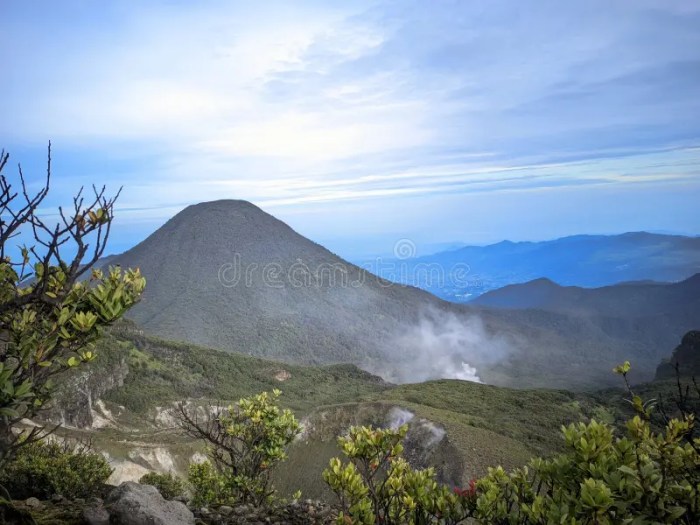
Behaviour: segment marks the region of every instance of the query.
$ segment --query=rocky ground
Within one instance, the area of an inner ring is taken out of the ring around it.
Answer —
[[[21,525],[32,523],[26,516],[30,514],[38,525],[212,525],[227,524],[280,525],[284,524],[301,525],[323,525],[333,523],[338,511],[328,504],[313,500],[295,501],[275,505],[269,508],[258,508],[246,505],[205,508],[191,508],[181,501],[168,501],[153,487],[132,482],[126,482],[108,492],[104,498],[80,499],[73,500],[58,496],[46,501],[41,501],[36,498],[13,502],[17,512],[10,515],[6,513],[5,523]]]

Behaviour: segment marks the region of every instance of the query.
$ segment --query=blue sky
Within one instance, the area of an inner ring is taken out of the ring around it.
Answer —
[[[700,234],[700,2],[675,0],[575,1],[403,1],[389,2],[71,1],[55,2],[4,0],[0,33],[0,116],[0,142],[36,181],[45,168],[45,144],[52,139],[54,150],[54,190],[46,214],[83,184],[124,185],[111,251],[119,251],[140,240],[187,204],[223,197],[251,200],[313,239],[352,259],[390,251],[396,239],[411,238],[423,253],[452,242],[480,243],[551,238],[576,233],[616,233],[635,229]]]

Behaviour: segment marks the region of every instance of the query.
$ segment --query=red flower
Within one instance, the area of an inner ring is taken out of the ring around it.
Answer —
[[[460,497],[465,498],[473,498],[476,494],[476,489],[477,479],[470,479],[468,488],[463,489],[458,487],[454,487],[453,492]]]

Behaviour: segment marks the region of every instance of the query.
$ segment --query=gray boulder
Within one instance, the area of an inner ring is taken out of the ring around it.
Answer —
[[[100,504],[94,504],[85,508],[82,513],[84,525],[110,525],[110,516],[106,509]]]
[[[133,482],[125,482],[111,492],[105,502],[110,516],[110,524],[115,525],[194,525],[195,521],[194,516],[190,510],[181,502],[165,500],[154,486],[143,485]]]

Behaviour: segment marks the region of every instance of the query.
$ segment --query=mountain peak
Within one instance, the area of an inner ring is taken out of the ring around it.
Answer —
[[[218,199],[220,200],[206,201],[191,205],[184,209],[208,210],[213,209],[230,209],[234,210],[239,209],[255,209],[263,211],[258,207],[249,201],[240,199]]]
[[[260,208],[249,201],[234,199],[219,199],[221,200],[206,201],[190,205],[185,208],[173,218],[180,216],[192,217],[196,215],[213,214],[229,214],[234,215],[242,213],[252,215],[256,213],[271,217],[270,215]]]
[[[152,235],[152,239],[175,236],[182,243],[179,247],[191,246],[191,241],[195,238],[199,239],[198,244],[209,249],[218,249],[225,245],[229,246],[241,243],[257,243],[264,244],[265,240],[297,235],[289,226],[249,201],[229,199],[202,202],[188,206],[174,216],[161,228]]]
[[[561,288],[561,285],[546,277],[541,277],[522,284],[524,285],[522,286],[539,287]],[[516,286],[518,285],[513,285]]]

